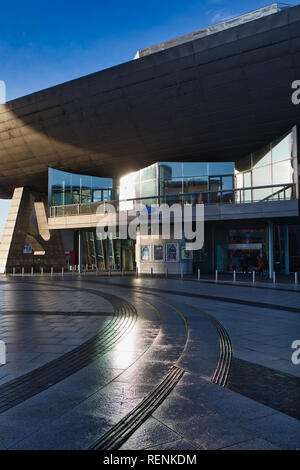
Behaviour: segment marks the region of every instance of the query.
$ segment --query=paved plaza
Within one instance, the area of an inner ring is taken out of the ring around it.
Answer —
[[[0,339],[6,343],[7,364],[0,366],[0,449],[122,449],[131,450],[296,449],[300,448],[300,365],[293,365],[291,343],[300,338],[300,289],[290,284],[260,284],[255,286],[238,283],[156,278],[137,278],[130,276],[65,275],[56,277],[2,276],[0,284]]]

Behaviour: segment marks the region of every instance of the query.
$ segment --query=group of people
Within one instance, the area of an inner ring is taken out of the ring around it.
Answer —
[[[257,256],[241,252],[237,252],[236,254],[233,254],[231,261],[231,266],[233,271],[244,272],[242,273],[253,272],[254,269],[258,274],[263,275],[267,269],[267,259],[265,255],[257,255]]]

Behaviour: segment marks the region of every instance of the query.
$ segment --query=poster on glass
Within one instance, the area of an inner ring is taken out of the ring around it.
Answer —
[[[154,245],[154,261],[164,261],[164,245],[162,244],[157,244],[159,245]]]
[[[170,243],[172,244],[167,244],[167,261],[177,261],[178,259],[178,244]]]
[[[141,260],[144,261],[150,261],[150,249],[149,245],[142,245],[141,248]]]

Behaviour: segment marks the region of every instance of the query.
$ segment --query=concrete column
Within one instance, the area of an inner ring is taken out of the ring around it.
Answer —
[[[290,274],[290,270],[289,255],[289,227],[287,223],[284,227],[284,233],[285,251],[284,249],[285,257],[285,274],[288,275]]]
[[[81,230],[79,230],[78,233],[78,270],[80,274],[82,271],[82,247],[81,234]]]
[[[269,220],[268,225],[269,245],[269,278],[271,279],[273,278],[274,268],[274,231],[273,222]]]

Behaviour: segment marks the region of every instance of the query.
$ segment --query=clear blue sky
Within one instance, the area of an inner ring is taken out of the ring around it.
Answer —
[[[155,44],[267,5],[273,2],[266,0],[237,1],[207,0],[152,0],[148,2],[132,0],[91,0],[79,1],[75,0],[27,1],[17,0],[13,2],[1,2],[0,56],[1,60],[0,79],[5,81],[8,100],[84,75],[130,60],[134,57],[136,50]],[[0,231],[7,213],[8,203],[0,200]],[[299,0],[292,0],[286,3],[292,5],[298,4]]]

